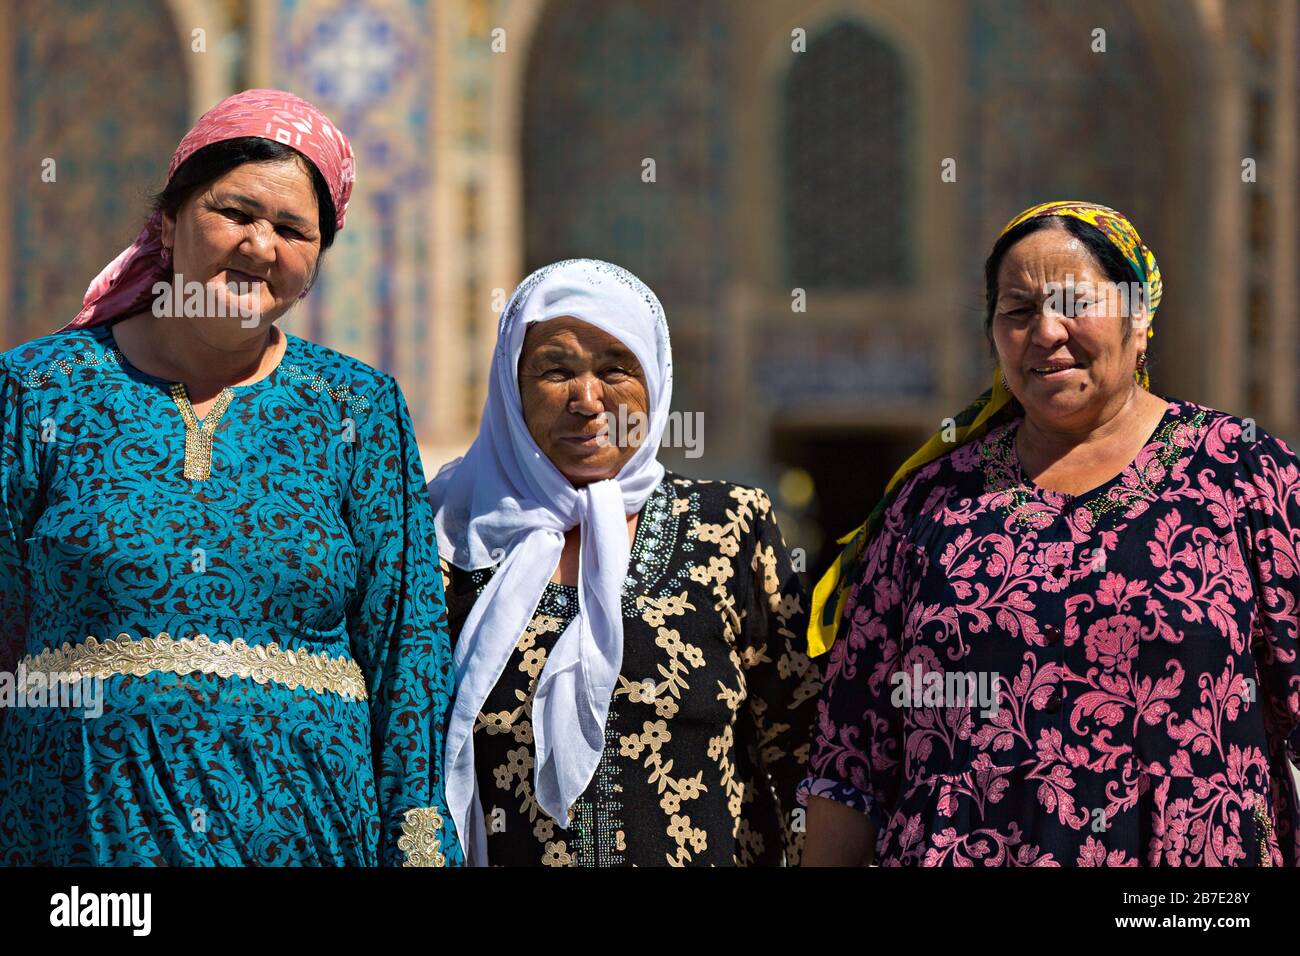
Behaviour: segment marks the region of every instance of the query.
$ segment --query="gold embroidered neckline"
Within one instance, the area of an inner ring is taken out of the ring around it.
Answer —
[[[170,388],[170,394],[185,424],[185,444],[184,477],[191,480],[207,480],[211,474],[213,436],[221,418],[234,398],[235,392],[229,387],[223,388],[216,401],[209,410],[202,423],[199,422],[188,397],[188,391],[183,383],[173,383]]]

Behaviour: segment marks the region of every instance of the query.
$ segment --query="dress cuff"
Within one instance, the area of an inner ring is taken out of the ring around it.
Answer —
[[[413,808],[405,812],[402,823],[402,834],[397,843],[398,848],[404,855],[402,867],[444,867],[447,859],[442,851],[440,836],[443,820],[436,808]]]
[[[842,804],[869,816],[879,833],[885,824],[885,814],[878,801],[873,797],[842,781],[824,777],[808,777],[802,781],[796,789],[795,797],[797,804],[807,807],[807,796],[818,796]]]

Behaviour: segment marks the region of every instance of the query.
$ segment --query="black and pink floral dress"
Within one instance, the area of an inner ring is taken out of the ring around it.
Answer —
[[[869,546],[828,666],[808,777],[800,791],[836,800],[872,816],[880,865],[973,866],[1296,865],[1299,851],[1295,783],[1300,705],[1297,618],[1300,599],[1300,463],[1288,446],[1244,421],[1192,403],[1174,401],[1134,462],[1112,481],[1077,497],[1041,489],[1025,478],[1014,450],[1017,418],[928,465],[908,480]]]

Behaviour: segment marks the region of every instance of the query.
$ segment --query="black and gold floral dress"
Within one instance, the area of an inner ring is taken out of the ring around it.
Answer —
[[[794,803],[794,789],[805,774],[813,709],[820,686],[817,670],[805,652],[806,599],[763,491],[723,482],[696,481],[668,473],[645,503],[637,527],[623,593],[624,658],[606,722],[605,748],[593,779],[574,807],[566,830],[539,808],[533,791],[534,744],[531,719],[532,696],[549,651],[578,609],[576,588],[551,583],[473,727],[477,775],[491,865],[617,866],[634,865],[773,865],[797,862],[802,839],[802,812]],[[492,569],[469,572],[444,564],[452,641],[492,573]]]

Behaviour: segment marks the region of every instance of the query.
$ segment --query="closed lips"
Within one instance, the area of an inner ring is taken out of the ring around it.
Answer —
[[[239,270],[228,269],[226,272],[227,283],[237,283],[249,285],[254,285],[268,281],[263,278],[246,273]]]

